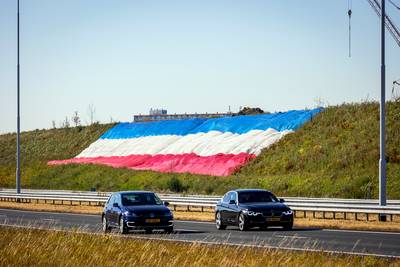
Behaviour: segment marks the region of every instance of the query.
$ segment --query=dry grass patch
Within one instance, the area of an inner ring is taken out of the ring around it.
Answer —
[[[400,266],[400,260],[379,258],[310,252],[292,252],[277,250],[254,248],[200,245],[195,243],[178,243],[174,242],[141,240],[111,235],[96,235],[68,232],[56,232],[40,230],[10,228],[0,226],[0,233],[2,237],[0,241],[0,266],[136,266],[264,266]]]

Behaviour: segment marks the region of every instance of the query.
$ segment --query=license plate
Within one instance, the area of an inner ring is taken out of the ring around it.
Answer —
[[[159,223],[160,221],[160,219],[146,219],[146,221],[145,219],[146,223]]]
[[[280,217],[273,217],[265,219],[268,221],[275,221],[273,222],[277,221],[280,221]]]

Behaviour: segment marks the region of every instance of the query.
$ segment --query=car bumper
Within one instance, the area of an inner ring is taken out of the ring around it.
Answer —
[[[279,226],[293,222],[293,215],[283,215],[279,216],[247,216],[247,221],[249,225],[254,226],[268,225],[269,226]]]
[[[124,220],[126,225],[129,229],[169,229],[174,226],[174,222],[172,217],[162,218],[150,218],[130,217],[123,218],[125,219]],[[158,222],[149,222],[148,219],[152,220],[156,219],[156,220],[160,219],[159,220]]]

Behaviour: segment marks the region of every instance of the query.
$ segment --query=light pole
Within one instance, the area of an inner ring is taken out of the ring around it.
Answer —
[[[381,17],[381,88],[380,111],[380,149],[379,172],[379,206],[386,206],[386,169],[385,146],[385,75],[385,15],[386,17],[385,8],[385,0],[381,0],[381,8],[382,12]],[[386,221],[386,215],[380,213],[379,218],[380,221]]]
[[[17,135],[16,140],[17,144],[16,159],[17,159],[16,166],[16,192],[19,194],[21,190],[20,185],[20,61],[20,28],[19,21],[20,23],[19,12],[19,0],[17,0]]]

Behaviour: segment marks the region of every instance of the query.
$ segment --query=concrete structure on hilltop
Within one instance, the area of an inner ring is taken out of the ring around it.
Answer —
[[[186,114],[188,113],[182,114],[168,114],[166,109],[150,109],[149,115],[141,115],[141,114],[133,116],[133,122],[145,122],[154,121],[175,120],[180,120],[198,118],[214,118],[231,116],[234,114],[230,112],[224,113],[198,113]]]

